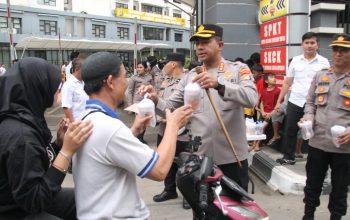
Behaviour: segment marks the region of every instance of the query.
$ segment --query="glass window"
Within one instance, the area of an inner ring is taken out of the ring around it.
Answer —
[[[156,28],[144,27],[143,30],[143,36],[144,40],[164,40],[164,29]]]
[[[181,16],[181,11],[177,10],[174,9],[173,12],[173,17],[181,18],[182,14]]]
[[[122,61],[125,67],[128,67],[130,63],[130,59],[129,54],[128,52],[118,52],[117,54],[118,56]]]
[[[19,34],[23,33],[22,32],[21,27],[22,26],[21,23],[21,18],[17,18],[13,17],[11,18],[12,22],[12,27],[17,30],[13,32]],[[7,32],[8,30],[8,28],[7,17],[0,17],[0,31],[3,32]]]
[[[40,21],[40,33],[43,35],[57,35],[57,21],[41,20]]]
[[[56,6],[56,0],[38,0],[38,2],[37,0],[38,4],[44,5],[55,6]]]
[[[116,8],[123,8],[128,9],[128,4],[116,2]]]
[[[174,38],[175,42],[182,42],[182,35],[183,37],[182,33],[175,33],[175,34]]]
[[[118,27],[117,30],[117,35],[119,39],[129,39],[129,28],[122,27]]]
[[[339,11],[338,13],[337,22],[337,26],[340,27],[344,28],[344,33],[350,34],[350,3],[346,3],[345,6],[345,10],[343,11]]]
[[[93,24],[92,27],[92,35],[97,38],[105,38],[105,25],[97,25]]]
[[[152,13],[157,14],[162,14],[162,7],[159,7],[151,5],[142,4],[141,11],[144,12]]]

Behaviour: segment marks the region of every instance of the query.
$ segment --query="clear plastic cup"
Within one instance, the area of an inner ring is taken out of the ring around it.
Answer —
[[[331,127],[331,130],[332,140],[336,147],[339,148],[340,146],[337,140],[338,136],[343,133],[345,132],[346,128],[343,126],[337,125],[335,125]]]
[[[200,100],[201,89],[198,83],[190,83],[188,84],[187,84],[184,90],[184,103],[185,105],[189,104],[192,106],[193,110],[197,110],[199,106]]]
[[[312,121],[302,121],[304,122],[299,122],[298,124],[301,129],[302,138],[305,140],[307,140],[311,138],[314,134],[312,126]]]

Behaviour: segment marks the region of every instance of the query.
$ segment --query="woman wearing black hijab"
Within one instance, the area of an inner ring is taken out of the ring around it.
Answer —
[[[4,76],[0,77],[0,219],[31,219],[41,212],[41,217],[47,213],[65,219],[76,219],[74,196],[73,189],[62,189],[60,185],[63,181],[72,156],[91,133],[92,127],[91,122],[74,122],[69,125],[64,137],[62,146],[57,146],[63,141],[58,137],[55,144],[50,144],[52,137],[44,117],[44,113],[47,108],[53,105],[61,79],[59,69],[43,59],[31,57],[22,59],[6,72]],[[48,214],[42,219],[47,219]]]

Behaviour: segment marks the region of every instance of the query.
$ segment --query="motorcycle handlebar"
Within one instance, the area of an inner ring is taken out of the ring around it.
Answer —
[[[207,198],[208,184],[206,183],[200,183],[199,188],[199,204],[200,208],[204,210],[205,209],[208,207],[207,199],[209,198]]]

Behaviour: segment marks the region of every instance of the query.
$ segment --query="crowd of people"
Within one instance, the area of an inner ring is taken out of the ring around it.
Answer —
[[[283,137],[283,157],[276,160],[282,165],[295,165],[295,157],[301,154],[300,145],[297,149],[298,123],[312,122],[314,134],[308,142],[309,151],[306,164],[305,213],[303,220],[314,219],[314,212],[318,206],[324,178],[330,166],[332,189],[328,206],[332,220],[341,219],[347,212],[347,193],[350,177],[350,35],[339,35],[331,42],[333,67],[327,60],[316,52],[319,46],[317,34],[311,32],[305,33],[302,37],[303,54],[292,58],[281,89],[276,84],[276,74],[265,72],[260,62],[260,53],[253,53],[247,61],[237,57],[233,62],[222,57],[224,46],[222,26],[202,23],[190,39],[196,46],[196,54],[200,62],[192,61],[188,71],[184,71],[185,55],[178,53],[169,53],[163,63],[159,63],[156,57],[150,55],[146,61],[137,64],[137,74],[127,79],[125,66],[115,53],[97,52],[87,57],[74,51],[69,62],[61,70],[41,58],[25,58],[20,60],[0,77],[0,199],[0,219],[49,219],[51,215],[64,219],[149,219],[149,210],[137,192],[136,176],[164,182],[164,190],[152,198],[157,203],[178,197],[175,178],[178,168],[173,159],[185,150],[192,137],[201,137],[201,142],[197,153],[211,157],[224,174],[244,189],[248,190],[248,150],[260,151],[262,144],[259,140],[248,145],[245,116],[264,121],[264,132],[270,124],[274,133],[266,145],[273,145]],[[152,117],[135,114],[133,125],[129,129],[115,111],[125,102],[130,105],[140,102],[145,96],[154,102],[157,115],[158,133],[157,148],[150,148],[143,137]],[[65,114],[59,125],[57,137],[53,140],[44,116],[45,110],[59,102]],[[185,105],[185,86],[195,82],[201,87],[199,104],[195,107],[190,104]],[[60,188],[69,166],[72,166],[75,189]],[[214,110],[218,111],[234,145],[235,153],[229,145]],[[331,136],[332,125],[341,125],[347,129],[335,139]],[[191,208],[184,199],[183,208]],[[56,101],[61,94],[61,102]]]

